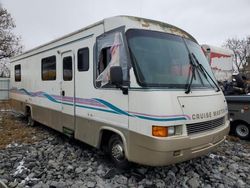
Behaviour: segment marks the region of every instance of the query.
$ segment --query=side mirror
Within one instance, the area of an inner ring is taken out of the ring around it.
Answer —
[[[123,83],[123,75],[122,68],[119,66],[112,66],[110,69],[110,78],[111,84],[118,86],[116,87],[121,87]]]
[[[124,95],[127,95],[128,93],[128,88],[123,86],[123,75],[122,68],[119,66],[114,66],[110,68],[110,78],[111,84],[115,85],[116,87],[121,89]]]

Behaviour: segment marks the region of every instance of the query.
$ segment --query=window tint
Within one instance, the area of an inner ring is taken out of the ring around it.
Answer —
[[[72,79],[72,57],[70,56],[66,57],[64,57],[63,60],[63,80],[66,81],[71,81]]]
[[[21,65],[19,64],[20,65],[15,65],[15,80],[16,82],[20,82],[21,80]]]
[[[43,58],[42,61],[42,80],[56,80],[56,56],[49,56],[51,57]]]
[[[81,48],[83,49],[79,49],[78,52],[78,71],[88,71],[89,67],[89,49],[87,48]]]

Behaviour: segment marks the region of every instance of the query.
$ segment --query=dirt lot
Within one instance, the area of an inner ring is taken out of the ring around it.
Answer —
[[[0,149],[4,149],[12,144],[33,143],[42,139],[39,133],[42,131],[39,127],[29,127],[27,126],[25,118],[16,114],[8,112],[1,112],[0,119]]]
[[[131,164],[131,168],[126,170],[122,170],[115,168],[108,158],[100,151],[81,143],[70,140],[58,133],[42,125],[32,127],[28,127],[24,118],[9,111],[8,112],[0,111],[0,181],[10,187],[33,187],[37,188],[42,187],[54,187],[58,188],[65,187],[138,187],[204,187],[209,188],[216,187],[220,188],[229,187],[250,187],[250,141],[242,141],[234,137],[230,137],[213,152],[202,157],[174,165],[163,167],[149,167],[135,164]]]

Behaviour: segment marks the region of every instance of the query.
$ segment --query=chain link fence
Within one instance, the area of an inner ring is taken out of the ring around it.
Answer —
[[[1,112],[6,111],[8,111],[10,109],[9,102],[9,78],[0,78],[0,110]]]

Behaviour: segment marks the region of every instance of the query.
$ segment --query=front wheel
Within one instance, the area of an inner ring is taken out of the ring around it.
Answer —
[[[234,130],[234,131],[236,135],[237,136],[242,139],[249,139],[250,137],[250,126],[248,124],[244,123],[241,122],[241,123],[236,124]]]
[[[125,155],[125,151],[123,142],[119,135],[112,135],[109,141],[109,153],[112,160],[116,165],[116,166],[120,168],[124,168],[128,167],[129,163]]]

